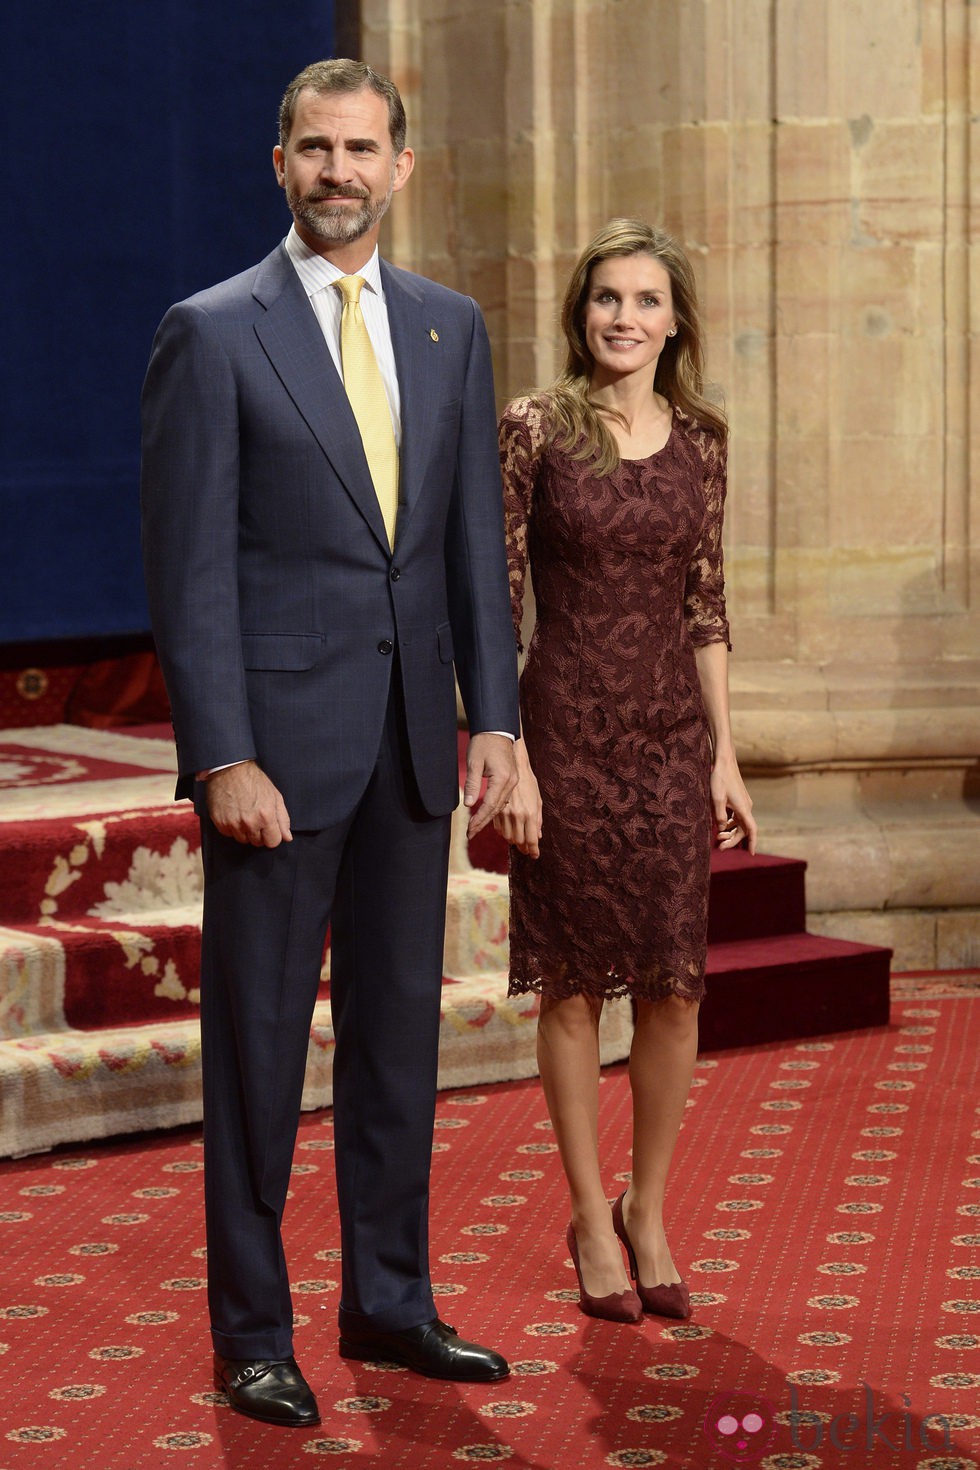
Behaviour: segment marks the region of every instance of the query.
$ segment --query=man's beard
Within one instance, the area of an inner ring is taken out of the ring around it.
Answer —
[[[287,184],[286,190],[287,201],[295,219],[317,237],[326,241],[346,244],[354,242],[370,230],[385,214],[392,198],[394,177],[383,199],[372,200],[368,192],[348,186],[329,188],[315,188],[306,195],[301,195]],[[359,208],[323,202],[337,196],[362,200]]]

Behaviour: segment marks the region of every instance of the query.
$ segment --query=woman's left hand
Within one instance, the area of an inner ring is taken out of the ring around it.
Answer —
[[[742,779],[734,755],[716,758],[711,771],[710,788],[716,835],[716,845],[723,850],[733,849],[745,839],[750,855],[756,852],[757,825],[752,815],[753,804]]]

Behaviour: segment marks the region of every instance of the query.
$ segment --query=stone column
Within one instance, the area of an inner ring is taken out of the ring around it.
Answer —
[[[807,858],[812,928],[894,944],[900,967],[980,965],[980,575],[975,537],[980,511],[977,158],[980,79],[980,6],[955,0],[553,0],[364,0],[365,54],[403,86],[420,172],[396,206],[388,248],[395,259],[475,295],[489,318],[501,399],[549,380],[558,361],[557,308],[570,264],[589,233],[614,213],[661,222],[684,242],[699,272],[713,375],[722,386],[733,427],[726,550],[734,637],[733,704],[741,762],[751,776],[767,850]]]

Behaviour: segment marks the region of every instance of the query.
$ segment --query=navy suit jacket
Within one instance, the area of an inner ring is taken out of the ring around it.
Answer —
[[[454,664],[471,730],[518,730],[515,647],[510,619],[490,355],[482,316],[472,299],[381,262],[401,398],[400,505],[394,552],[390,551],[354,416],[309,299],[282,245],[258,265],[169,309],[156,335],[143,393],[143,542],[151,620],[172,706],[180,773],[177,795],[191,795],[195,771],[255,757],[282,793],[295,829],[325,827],[348,816],[366,787],[379,747],[397,649],[412,760],[422,800],[432,815],[449,813],[458,801]]]

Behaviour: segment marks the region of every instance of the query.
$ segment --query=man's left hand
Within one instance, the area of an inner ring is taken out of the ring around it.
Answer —
[[[486,733],[471,736],[467,749],[467,772],[464,790],[464,805],[471,810],[466,837],[471,838],[488,824],[500,810],[517,783],[518,777],[513,741],[502,735]],[[481,801],[480,790],[484,777],[487,784]]]

